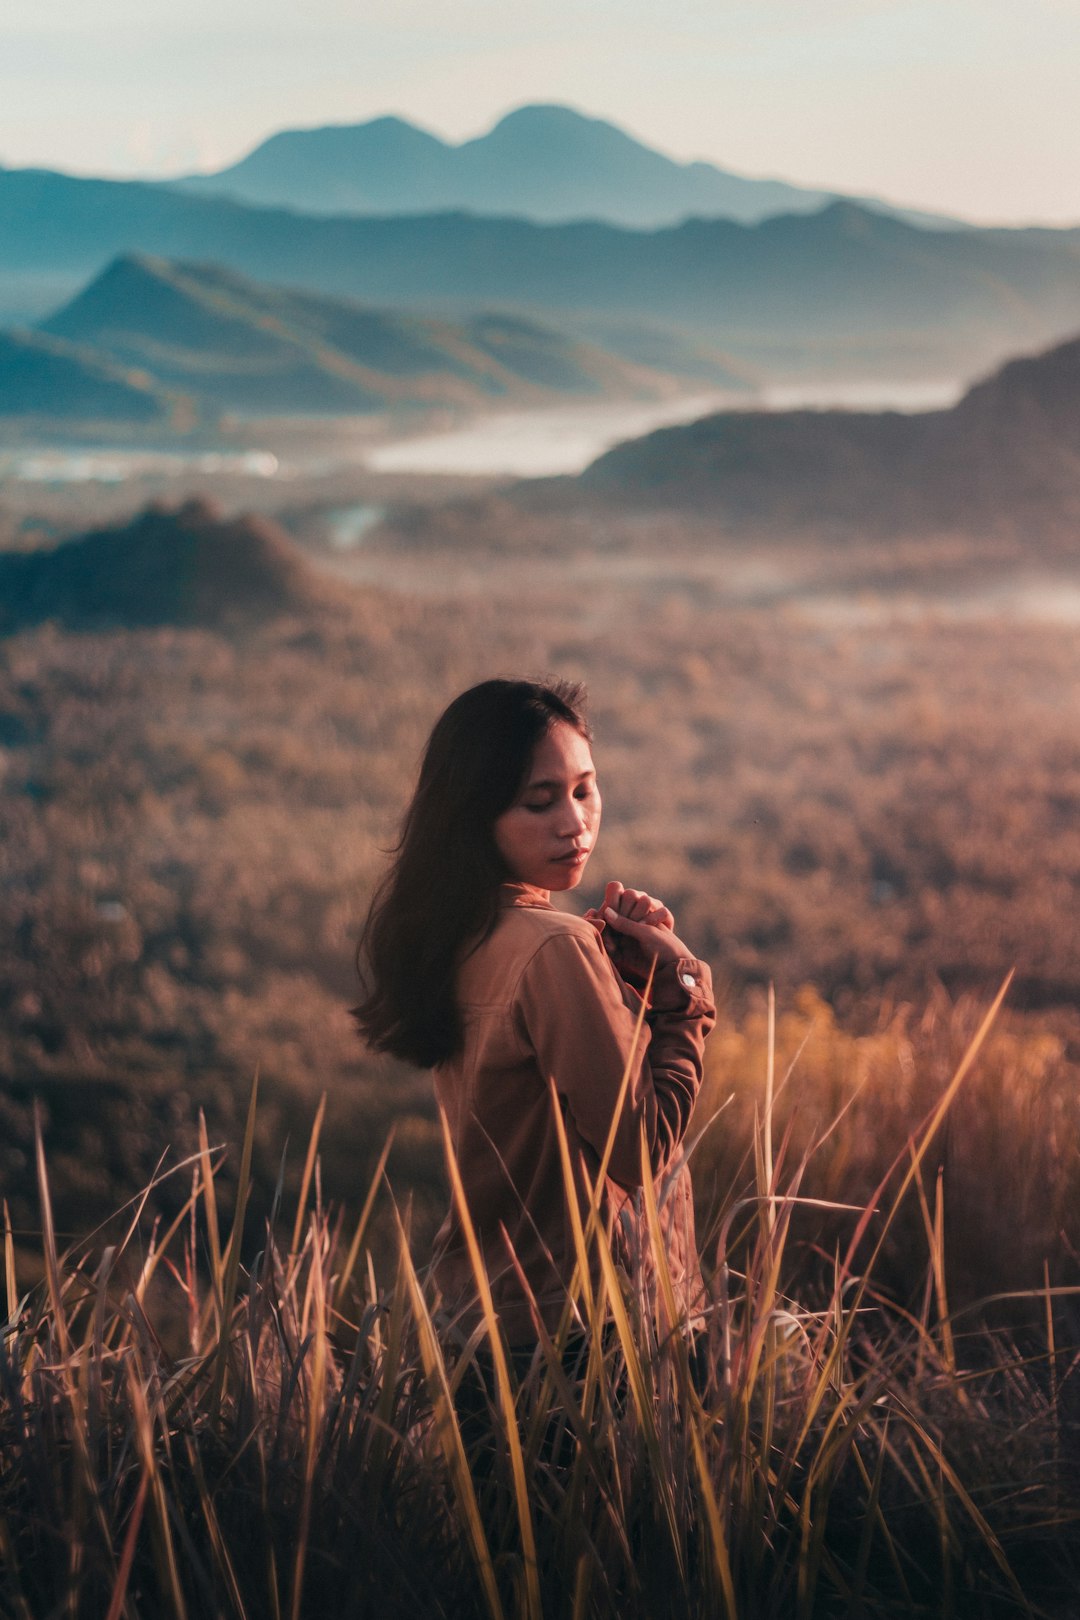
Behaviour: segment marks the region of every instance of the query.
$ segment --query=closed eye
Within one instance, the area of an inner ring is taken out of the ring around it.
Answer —
[[[558,802],[558,797],[549,797],[543,800],[531,801],[525,800],[521,801],[521,807],[533,813],[541,813],[550,809]],[[597,786],[594,780],[581,783],[573,789],[573,797],[580,801],[591,799],[597,796]]]

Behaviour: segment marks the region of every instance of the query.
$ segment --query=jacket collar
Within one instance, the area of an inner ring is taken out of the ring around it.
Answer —
[[[499,907],[533,907],[547,909],[554,909],[551,905],[549,892],[529,884],[521,882],[507,882],[500,885],[498,896]]]

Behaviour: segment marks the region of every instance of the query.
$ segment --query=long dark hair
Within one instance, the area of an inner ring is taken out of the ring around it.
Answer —
[[[453,985],[462,945],[468,940],[486,938],[497,917],[497,889],[510,875],[496,847],[492,824],[517,798],[537,746],[553,722],[562,720],[592,740],[584,714],[585,688],[572,682],[491,679],[465,691],[448,706],[433,728],[421,764],[417,787],[405,816],[393,864],[375,894],[357,947],[356,962],[364,996],[352,1013],[369,1045],[427,1068],[447,1060],[461,1047],[462,1031]]]

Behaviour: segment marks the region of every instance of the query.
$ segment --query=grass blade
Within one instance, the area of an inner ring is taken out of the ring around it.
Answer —
[[[231,1319],[236,1296],[244,1222],[251,1180],[251,1165],[255,1129],[258,1083],[257,1067],[253,1077],[239,1173],[233,1221],[223,1279],[219,1279],[219,1296],[221,1300],[220,1336],[216,1356],[210,1405],[212,1418],[217,1418],[224,1389],[231,1334]]]
[[[493,1564],[450,1389],[443,1354],[409,1252],[405,1230],[395,1208],[402,1267],[415,1318],[423,1367],[431,1395],[439,1444],[454,1487],[491,1620],[505,1620]]]
[[[500,1325],[495,1310],[488,1276],[468,1205],[445,1111],[440,1110],[444,1147],[454,1201],[457,1208],[479,1294],[495,1369],[497,1390],[510,1458],[515,1500],[521,1537],[525,1580],[526,1614],[530,1620],[541,1620],[541,1604],[536,1547],[528,1489],[525,1475],[516,1407]]]
[[[301,1233],[304,1225],[305,1211],[320,1135],[326,1108],[327,1095],[325,1090],[321,1096],[308,1144],[290,1247],[294,1255],[299,1249]]]

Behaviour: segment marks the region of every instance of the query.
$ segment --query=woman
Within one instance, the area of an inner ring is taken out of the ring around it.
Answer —
[[[580,1207],[586,1208],[585,1177],[597,1176],[628,1062],[630,1075],[602,1194],[617,1256],[629,1271],[644,1250],[633,1190],[642,1184],[641,1129],[658,1189],[669,1264],[685,1326],[700,1290],[690,1179],[679,1155],[702,1079],[702,1048],[714,1018],[709,971],[677,937],[671,912],[646,893],[609,881],[602,909],[579,918],[553,908],[549,895],[578,887],[597,840],[601,807],[580,686],[491,679],[451,702],[431,733],[392,868],[372,905],[356,958],[369,991],[355,1014],[371,1045],[432,1068],[502,1325],[512,1347],[537,1343],[536,1313],[550,1330],[559,1322],[576,1258],[553,1107],[556,1096],[566,1129]],[[457,1211],[452,1206],[437,1237],[434,1271],[446,1306],[467,1330],[478,1320],[475,1286]],[[643,1027],[635,1043],[641,997],[656,960]]]

